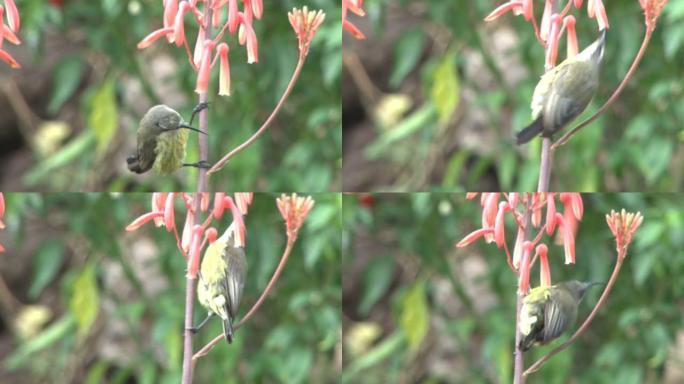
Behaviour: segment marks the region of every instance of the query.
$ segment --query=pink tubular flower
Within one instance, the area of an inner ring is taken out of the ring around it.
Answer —
[[[230,68],[228,55],[229,49],[227,44],[221,43],[217,48],[217,54],[219,58],[220,63],[219,82],[219,95],[226,96],[230,96],[231,81],[230,72]]]
[[[152,198],[151,211],[154,212],[164,212],[165,208],[166,201],[166,197],[168,193],[161,192],[157,192],[152,194]],[[162,227],[165,223],[163,217],[153,219],[156,227]]]
[[[508,194],[508,199],[510,208],[514,210],[516,207],[518,203],[519,199],[519,193],[513,192],[512,192]]]
[[[482,228],[494,228],[498,207],[499,193],[483,193],[484,203],[482,217]],[[486,234],[485,237],[486,242],[490,243],[494,241],[494,234]]]
[[[550,237],[554,232],[556,224],[556,218],[555,197],[553,193],[547,193],[546,196],[547,207],[546,216],[546,232]]]
[[[192,230],[195,224],[194,219],[194,214],[192,210],[188,209],[186,214],[186,218],[184,226],[181,237],[181,250],[184,254],[188,254],[190,248],[192,237]]]
[[[178,0],[164,0],[164,11],[163,28],[170,28],[174,26],[176,18],[176,15],[178,11]],[[174,42],[174,35],[169,34],[171,35],[167,35],[167,40],[170,44]]]
[[[164,217],[164,212],[149,212],[142,215],[137,218],[124,229],[127,231],[134,231],[136,230],[146,223],[156,218],[160,218]]]
[[[186,13],[190,10],[190,6],[187,1],[182,1],[176,14],[173,26],[174,26],[174,31],[173,40],[177,47],[181,47],[185,41],[185,37],[184,18]]]
[[[204,51],[200,63],[197,80],[195,92],[199,94],[204,93],[208,91],[209,82],[211,73],[211,60],[213,48],[213,42],[210,40],[205,40],[204,44]]]
[[[547,42],[549,35],[551,31],[551,18],[552,14],[553,6],[552,2],[548,0],[545,0],[545,4],[541,22],[540,31],[540,36],[543,41]]]
[[[199,265],[201,248],[202,228],[200,225],[196,225],[193,227],[192,234],[190,244],[190,250],[189,250],[187,275],[191,278],[196,278],[199,270]]]
[[[512,0],[514,1],[509,1],[499,6],[486,17],[485,17],[484,21],[487,22],[493,21],[502,15],[510,11],[519,12],[525,13],[523,9],[523,0]]]
[[[519,274],[518,289],[518,294],[522,295],[526,294],[529,290],[530,265],[531,257],[531,252],[534,246],[533,242],[525,241],[522,246],[523,252],[522,262],[520,268]]]
[[[219,219],[222,217],[225,206],[224,207],[223,201],[225,194],[226,193],[218,192],[220,193],[215,193],[214,200],[214,206],[212,212],[212,214],[215,219]]]
[[[518,269],[520,266],[520,262],[522,258],[523,252],[523,245],[525,234],[523,227],[519,226],[518,229],[515,246],[514,245],[513,259],[512,261],[514,268]]]
[[[20,19],[18,11],[13,0],[5,0],[5,6],[0,5],[0,60],[8,64],[11,68],[16,69],[21,68],[21,66],[9,53],[2,49],[4,40],[6,40],[13,44],[17,45],[22,43],[16,35],[18,33],[20,25]],[[4,17],[6,13],[8,25],[4,25]]]
[[[500,202],[499,206],[495,221],[494,236],[497,247],[502,248],[505,242],[505,214],[509,209],[508,202]]]
[[[608,20],[604,5],[602,0],[588,0],[588,14],[590,18],[596,17],[600,31],[601,30],[609,28]]]
[[[494,228],[481,228],[469,234],[456,244],[456,247],[461,248],[466,246],[470,244],[481,237],[485,235],[494,234]]]
[[[567,57],[569,58],[575,56],[579,52],[579,48],[576,34],[576,30],[575,26],[576,22],[575,17],[571,15],[567,16],[563,19],[563,23],[567,31]]]
[[[22,68],[18,61],[14,60],[14,58],[8,53],[0,49],[0,60],[1,60],[8,64],[11,68],[16,69]]]
[[[174,202],[176,194],[174,193],[168,193],[167,199],[165,203],[164,214],[164,223],[167,230],[169,232],[175,229],[175,221]]]
[[[548,46],[546,58],[546,66],[550,68],[555,66],[557,61],[559,40],[560,38],[560,25],[562,21],[560,15],[556,14],[551,16],[550,25],[550,30],[547,41],[549,46]]]
[[[315,203],[311,196],[303,197],[298,196],[294,193],[290,196],[283,194],[276,200],[277,206],[282,216],[285,221],[288,240],[291,243],[295,241],[298,231]]]
[[[315,11],[309,11],[306,6],[300,10],[295,8],[290,12],[288,14],[289,21],[297,36],[299,44],[299,50],[301,54],[306,55],[308,52],[310,44],[316,34],[317,30],[325,19],[325,15],[321,10]]]
[[[217,238],[218,234],[216,228],[212,227],[211,227],[207,229],[204,234],[206,240],[210,242],[208,243],[213,243]]]
[[[174,28],[168,27],[170,28],[163,28],[155,31],[151,33],[138,43],[137,48],[142,49],[146,48],[156,41],[160,38],[165,36],[174,34]]]
[[[235,239],[235,243],[237,247],[244,247],[245,243],[245,233],[246,231],[243,219],[243,216],[239,209],[230,196],[225,196],[223,200],[225,208],[230,208],[233,218],[233,223],[236,225],[234,230],[236,234]]]
[[[571,212],[576,220],[581,220],[583,215],[583,202],[580,193],[561,193],[560,199],[564,206],[564,210]]]
[[[252,203],[253,197],[253,193],[249,192],[238,192],[234,194],[235,202],[243,216],[248,213],[248,206]]]
[[[556,217],[557,224],[560,225],[563,231],[563,242],[565,254],[565,264],[575,264],[575,249],[574,232],[571,225],[564,220],[564,216],[557,212]]]
[[[476,192],[470,192],[466,193],[466,198],[467,200],[471,200],[477,197],[478,193]]]
[[[256,35],[250,23],[241,23],[240,28],[241,44],[245,44],[247,49],[248,59],[249,64],[258,63],[258,43]]]
[[[541,244],[536,247],[536,253],[539,257],[540,263],[540,286],[551,286],[551,281],[550,270],[548,260],[548,249],[545,244]]]
[[[352,34],[355,38],[360,39],[365,39],[365,35],[353,24],[347,20],[347,15],[349,11],[360,17],[365,16],[365,12],[362,7],[363,7],[363,0],[342,0],[342,18],[343,28]]]
[[[13,33],[17,33],[20,28],[20,16],[17,8],[15,4],[14,0],[5,0],[5,4],[7,13],[8,24]]]

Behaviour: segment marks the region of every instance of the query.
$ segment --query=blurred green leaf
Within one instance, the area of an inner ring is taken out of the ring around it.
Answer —
[[[63,249],[64,247],[61,241],[53,240],[42,244],[33,257],[33,276],[28,294],[29,298],[35,300],[43,291],[48,284],[52,282],[56,275],[64,260]]]
[[[50,114],[56,114],[63,105],[67,101],[73,96],[81,81],[84,64],[82,58],[74,56],[66,56],[58,63],[55,69],[53,91],[47,109]]]
[[[394,69],[390,77],[390,85],[394,88],[398,88],[407,76],[415,67],[422,54],[426,40],[423,29],[412,29],[402,33],[394,47]]]
[[[48,177],[50,173],[59,168],[64,166],[80,156],[91,148],[94,141],[94,137],[92,131],[85,131],[77,137],[69,142],[66,146],[53,155],[40,162],[23,177],[24,183],[29,186],[34,186],[41,181]]]
[[[402,301],[401,307],[400,322],[402,328],[407,337],[408,344],[413,351],[417,351],[427,333],[429,324],[429,310],[427,305],[427,301],[424,281],[419,281],[413,284]]]
[[[93,131],[97,144],[97,151],[98,155],[102,156],[110,146],[110,143],[118,127],[118,109],[115,94],[115,83],[114,79],[108,79],[96,90],[90,103],[90,111],[88,117],[88,126]]]
[[[33,354],[43,350],[51,346],[64,337],[69,335],[75,323],[75,319],[70,315],[65,315],[60,319],[41,332],[41,333],[19,346],[5,361],[5,366],[10,370],[15,370],[27,362]]]
[[[367,316],[372,308],[377,302],[386,292],[390,285],[395,268],[395,263],[393,257],[374,257],[364,270],[363,274],[364,290],[358,310],[362,315]]]
[[[346,365],[342,375],[341,383],[359,382],[355,380],[359,373],[375,365],[399,352],[404,345],[405,341],[405,334],[402,332],[396,332],[387,337],[380,343],[371,350],[361,357]]]
[[[460,99],[460,83],[455,63],[456,59],[456,53],[452,51],[446,54],[439,62],[433,74],[432,83],[430,94],[431,101],[436,107],[440,123],[444,124],[449,120],[458,106]]]
[[[432,105],[426,104],[408,116],[396,126],[382,135],[366,149],[367,156],[371,159],[377,158],[390,147],[394,143],[405,138],[411,134],[421,129],[425,128],[428,123],[434,116],[436,110]]]
[[[69,307],[76,320],[78,327],[78,332],[81,337],[86,335],[97,317],[99,310],[99,293],[96,281],[96,270],[94,264],[89,264],[80,271],[74,282],[73,290],[69,305]]]

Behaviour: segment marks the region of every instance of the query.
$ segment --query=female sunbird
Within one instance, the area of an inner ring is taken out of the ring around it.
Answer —
[[[170,174],[183,166],[209,167],[205,160],[194,164],[187,164],[183,163],[186,153],[186,146],[188,138],[188,129],[205,134],[207,133],[191,126],[196,114],[207,107],[208,103],[201,103],[194,109],[189,123],[184,122],[179,113],[166,105],[157,105],[153,107],[145,114],[140,122],[137,134],[137,150],[136,154],[127,158],[127,165],[129,170],[138,174],[146,172],[152,168],[162,175]]]
[[[522,144],[531,140],[539,134],[543,137],[550,137],[580,115],[591,101],[598,87],[600,69],[604,51],[606,30],[603,29],[598,39],[578,54],[564,61],[544,74],[535,88],[531,105],[533,122],[527,127],[516,134],[517,144]]]
[[[208,310],[208,316],[194,331],[200,328],[214,315],[218,315],[223,321],[224,334],[227,341],[232,344],[233,336],[233,321],[237,314],[239,304],[242,296],[247,266],[247,262],[243,248],[236,246],[233,225],[231,225],[222,236],[208,246],[201,263],[199,280],[197,289],[198,299],[201,305]]]
[[[519,347],[524,351],[528,350],[536,342],[544,344],[558,337],[576,321],[578,307],[588,288],[601,283],[592,283],[573,280],[573,281],[562,282],[552,286],[542,286],[532,289],[524,299],[520,314],[519,329],[523,336]]]

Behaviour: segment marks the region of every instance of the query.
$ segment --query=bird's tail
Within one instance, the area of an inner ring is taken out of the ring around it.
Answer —
[[[132,156],[127,157],[127,166],[130,171],[137,173],[141,173],[143,172],[139,159],[140,158],[136,155]]]
[[[526,351],[529,350],[534,343],[535,341],[535,337],[531,332],[531,334],[524,336],[520,342],[519,346],[522,351]]]
[[[541,133],[543,129],[542,120],[541,114],[537,119],[524,129],[516,134],[516,141],[518,145],[520,145],[528,142]]]
[[[230,316],[229,316],[225,319],[223,319],[223,327],[224,335],[229,344],[231,344],[233,340],[233,333],[232,322],[230,318]]]

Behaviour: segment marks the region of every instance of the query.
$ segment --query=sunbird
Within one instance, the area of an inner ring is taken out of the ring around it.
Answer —
[[[604,51],[606,32],[603,28],[598,39],[578,54],[565,60],[560,64],[545,73],[535,88],[531,105],[533,122],[527,127],[516,134],[517,144],[522,144],[528,142],[538,135],[545,137],[550,137],[575,119],[588,105],[594,96],[598,87],[600,70]]]
[[[558,337],[575,322],[579,305],[589,287],[603,283],[573,281],[562,282],[552,286],[542,286],[532,289],[524,299],[520,314],[519,329],[523,336],[519,346],[524,351],[528,350],[535,342],[545,344]]]
[[[208,317],[199,325],[191,330],[196,331],[204,325],[212,316],[217,315],[223,320],[224,335],[229,344],[233,342],[233,321],[236,316],[243,291],[247,267],[247,262],[243,248],[236,246],[233,224],[219,238],[207,247],[201,263],[199,279],[197,289],[198,300],[203,307],[208,310]]]
[[[165,105],[157,105],[148,110],[140,122],[137,132],[137,153],[127,158],[127,166],[130,171],[140,174],[154,168],[159,174],[167,175],[184,166],[192,166],[200,168],[208,168],[208,164],[205,160],[192,164],[187,164],[183,162],[186,155],[186,148],[188,137],[188,130],[206,134],[205,132],[191,126],[196,114],[208,107],[208,103],[201,103],[194,108],[189,124],[184,122],[180,114],[173,109]]]

